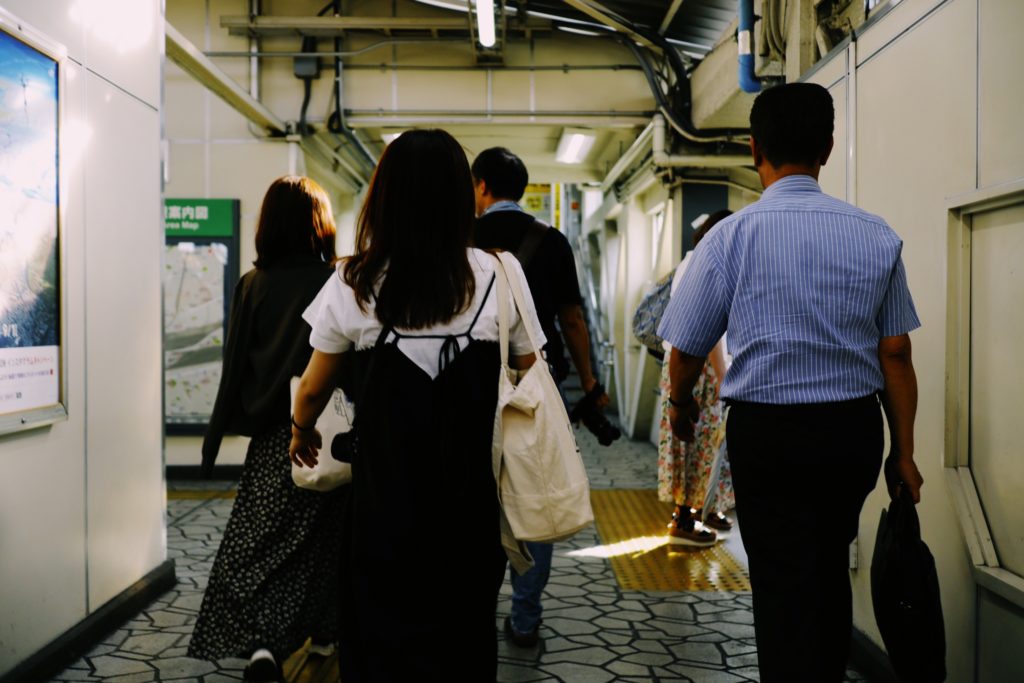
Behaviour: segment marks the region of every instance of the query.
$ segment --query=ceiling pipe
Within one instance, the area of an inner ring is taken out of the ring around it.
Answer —
[[[754,163],[749,155],[716,155],[712,154],[690,155],[672,155],[668,153],[666,142],[666,120],[661,114],[655,114],[652,123],[652,158],[654,165],[661,168],[694,167],[722,168],[740,166],[750,166]]]
[[[738,27],[738,80],[740,88],[747,93],[758,93],[761,89],[760,79],[756,76],[753,51],[753,41],[754,17],[753,0],[740,0],[739,4]]]
[[[652,144],[653,128],[653,120],[644,129],[628,149],[616,162],[608,172],[601,185],[601,192],[606,193],[612,189],[622,175],[644,155]]]

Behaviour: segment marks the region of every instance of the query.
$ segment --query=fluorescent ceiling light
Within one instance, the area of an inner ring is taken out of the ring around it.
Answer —
[[[416,0],[420,3],[444,9],[464,12],[468,11],[465,2],[458,2],[455,0]]]
[[[588,36],[598,36],[607,35],[607,32],[601,33],[594,31],[565,26],[556,26],[557,29],[567,33]]]
[[[494,4],[493,0],[476,0],[476,9],[478,32],[478,38],[481,45],[485,47],[493,47],[496,42],[494,8]]]
[[[567,164],[578,164],[583,162],[586,158],[594,144],[596,136],[593,132],[580,129],[564,129],[560,138],[556,152],[556,162]]]
[[[396,133],[382,133],[380,138],[384,141],[385,145],[389,144],[401,135],[403,133],[400,132]]]

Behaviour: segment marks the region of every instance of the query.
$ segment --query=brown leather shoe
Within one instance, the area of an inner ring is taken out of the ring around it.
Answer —
[[[732,521],[724,514],[719,512],[719,513],[710,514],[703,522],[705,526],[720,532],[726,532],[731,531],[734,525]],[[700,513],[698,510],[697,516],[699,519]]]
[[[670,544],[684,545],[696,547],[708,547],[714,545],[717,540],[717,536],[715,532],[704,528],[702,524],[692,519],[675,519],[669,527],[669,540]]]

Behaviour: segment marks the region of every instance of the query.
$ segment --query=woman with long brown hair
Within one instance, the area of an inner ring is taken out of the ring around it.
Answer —
[[[337,637],[337,584],[332,578],[338,567],[337,541],[344,488],[324,493],[301,489],[292,482],[289,454],[290,378],[301,373],[310,357],[309,328],[301,314],[334,271],[336,231],[328,196],[318,184],[306,177],[286,176],[274,181],[265,195],[255,237],[256,265],[235,286],[219,390],[202,449],[203,473],[210,474],[225,432],[251,437],[236,497],[214,564],[188,652],[191,657],[210,660],[232,657],[251,657],[243,678],[254,681],[281,680],[281,662],[312,635],[315,643],[329,646]]]
[[[497,494],[490,461],[500,363],[495,256],[470,247],[476,203],[469,166],[459,143],[442,130],[407,131],[386,148],[371,183],[359,220],[355,254],[341,263],[307,312],[314,353],[302,378],[295,402],[290,452],[295,462],[314,463],[322,443],[313,426],[338,379],[356,406],[356,446],[351,454],[353,477],[351,507],[344,516],[341,662],[344,681],[495,681],[497,661],[495,608],[506,560],[500,541]],[[535,361],[525,325],[544,338],[535,311],[524,311],[525,322],[510,302],[510,361],[523,370]],[[529,291],[521,267],[507,272]]]

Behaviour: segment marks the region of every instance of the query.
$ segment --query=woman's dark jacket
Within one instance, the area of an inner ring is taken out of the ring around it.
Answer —
[[[333,266],[312,257],[288,259],[266,269],[252,269],[244,275],[235,286],[223,359],[223,371],[214,407],[202,446],[202,470],[207,477],[211,473],[224,433],[254,436],[286,424],[290,414],[290,378],[302,374],[312,353],[309,343],[310,327],[300,316],[334,271]]]

